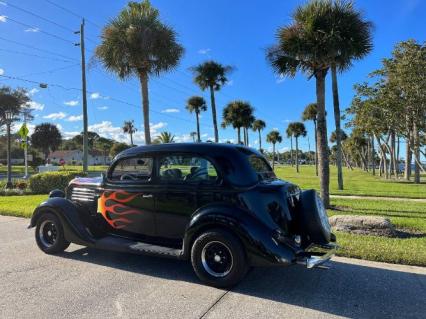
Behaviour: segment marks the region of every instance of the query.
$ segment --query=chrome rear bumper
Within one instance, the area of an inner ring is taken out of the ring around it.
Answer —
[[[311,269],[320,266],[331,259],[337,251],[338,247],[335,243],[330,243],[325,246],[312,245],[305,251],[304,256],[299,258],[297,262],[299,264],[306,266],[306,268]]]

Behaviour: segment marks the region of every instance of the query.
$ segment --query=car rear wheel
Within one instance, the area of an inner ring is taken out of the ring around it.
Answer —
[[[36,225],[35,236],[36,242],[39,248],[44,252],[48,254],[54,254],[62,252],[71,244],[65,239],[62,225],[58,217],[51,213],[44,213],[38,220]]]
[[[243,246],[237,237],[226,231],[219,229],[215,229],[201,234],[195,241],[192,247],[191,255],[191,259],[194,270],[198,277],[204,282],[212,286],[221,288],[235,286],[245,275],[249,267]]]

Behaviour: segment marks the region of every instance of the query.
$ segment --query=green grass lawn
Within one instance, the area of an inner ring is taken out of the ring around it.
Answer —
[[[337,195],[357,195],[368,196],[391,197],[416,198],[426,198],[426,182],[423,178],[422,184],[415,184],[411,182],[388,180],[383,179],[377,176],[372,176],[371,174],[358,169],[350,170],[344,168],[343,172],[345,189],[342,191],[337,190],[337,179],[336,168],[330,165],[330,193]],[[315,176],[315,166],[300,166],[300,173],[296,173],[295,167],[287,166],[279,166],[275,168],[276,175],[280,178],[294,183],[305,189],[319,189],[319,178]]]
[[[416,202],[412,202],[405,200],[398,201],[367,199],[353,199],[340,198],[336,199],[332,199],[332,205],[335,205],[334,209],[328,211],[330,216],[338,214],[363,215],[372,215],[388,217],[398,230],[407,231],[416,233],[413,237],[401,238],[390,238],[375,236],[358,235],[341,232],[336,233],[338,243],[341,247],[337,254],[341,256],[394,263],[400,263],[404,264],[426,266],[426,203]]]
[[[88,166],[89,172],[103,172],[107,170],[108,166],[102,165],[97,165],[95,166]],[[13,165],[12,168],[12,173],[15,174],[24,174],[25,172],[25,166],[21,165]],[[82,171],[83,170],[82,166],[76,165],[65,165],[65,167],[61,167],[60,170],[78,171]],[[7,172],[7,166],[5,165],[0,165],[0,173],[6,174]],[[31,174],[37,173],[35,172],[33,168],[29,166],[27,171]]]
[[[39,204],[49,197],[46,195],[28,195],[24,196],[0,196],[0,215],[4,215],[22,217],[31,217],[34,210]]]

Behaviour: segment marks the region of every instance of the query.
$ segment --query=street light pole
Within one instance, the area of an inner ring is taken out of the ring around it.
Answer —
[[[11,189],[9,188],[13,188],[11,172],[11,142],[10,138],[11,130],[11,125],[13,117],[13,113],[10,111],[6,111],[5,114],[6,123],[7,127],[7,179],[6,188]]]

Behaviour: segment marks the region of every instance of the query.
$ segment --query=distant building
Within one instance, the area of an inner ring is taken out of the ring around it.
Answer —
[[[61,151],[56,151],[49,153],[48,159],[51,164],[60,164],[61,160],[65,161],[65,165],[82,165],[83,159],[83,152],[80,150],[63,150]],[[111,159],[108,155],[104,156],[103,152],[95,151],[90,151],[88,157],[88,165],[108,165],[111,163]]]

